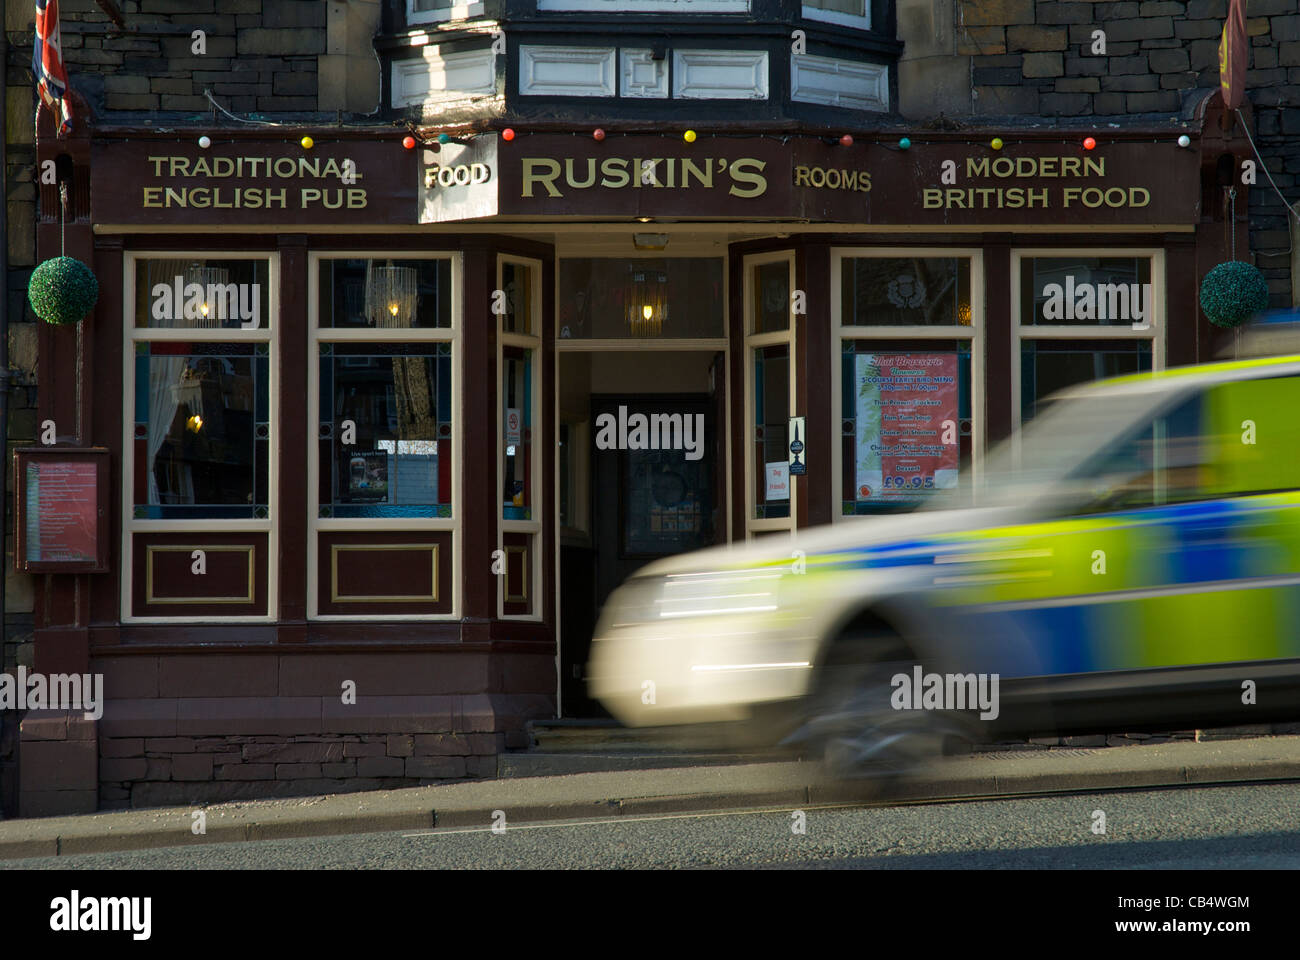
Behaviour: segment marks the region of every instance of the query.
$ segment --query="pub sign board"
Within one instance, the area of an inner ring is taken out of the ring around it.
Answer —
[[[421,176],[421,222],[446,222],[462,215],[512,217],[661,217],[738,220],[750,219],[946,227],[955,226],[1061,224],[1099,227],[1195,224],[1201,215],[1199,152],[1168,143],[1105,142],[1089,152],[1073,142],[1027,140],[995,150],[984,144],[947,142],[914,145],[909,151],[874,143],[843,147],[812,138],[738,137],[702,138],[691,144],[666,136],[610,137],[603,141],[545,134],[520,136],[506,144],[490,133],[473,139],[451,158],[426,159]]]
[[[195,226],[314,225],[355,226],[415,223],[417,157],[394,140],[325,140],[323,135],[311,149],[281,141],[238,140],[214,143],[204,150],[193,139],[96,141],[92,146],[91,218],[97,224]]]
[[[103,572],[109,569],[110,524],[109,503],[109,451],[105,448],[76,448],[53,446],[15,450],[15,564],[17,571],[32,573],[66,573]]]

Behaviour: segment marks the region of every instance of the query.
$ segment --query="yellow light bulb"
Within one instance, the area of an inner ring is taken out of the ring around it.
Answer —
[[[209,313],[209,306],[206,302],[201,305],[201,312],[205,318]]]
[[[192,432],[198,432],[202,429],[204,422],[201,415],[195,414],[190,417],[187,422],[187,425]]]
[[[642,309],[642,314],[645,320],[650,320],[653,316],[653,307],[649,305],[645,305]]]
[[[399,309],[399,304],[395,303],[390,303],[389,308],[390,314],[395,317],[398,313]]]

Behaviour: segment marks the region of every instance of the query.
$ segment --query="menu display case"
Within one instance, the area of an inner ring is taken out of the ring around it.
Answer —
[[[15,566],[19,571],[31,573],[105,572],[109,569],[110,522],[109,517],[109,450],[102,448],[53,447],[19,449],[15,453]]]

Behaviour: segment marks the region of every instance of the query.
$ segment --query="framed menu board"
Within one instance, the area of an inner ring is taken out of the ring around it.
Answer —
[[[52,446],[20,449],[15,452],[15,567],[21,572],[103,572],[109,569],[109,451],[104,448],[73,448]]]

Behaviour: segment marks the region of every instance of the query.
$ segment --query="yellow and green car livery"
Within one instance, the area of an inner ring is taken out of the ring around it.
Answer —
[[[1277,717],[1300,719],[1300,355],[1190,367],[1096,383],[1064,393],[990,458],[951,500],[909,515],[845,521],[801,532],[775,549],[761,542],[738,550],[716,549],[660,562],[611,597],[597,639],[625,642],[597,644],[593,690],[626,722],[665,722],[634,706],[617,678],[657,671],[687,718],[709,713],[710,704],[731,708],[804,695],[815,686],[816,671],[843,636],[867,623],[898,633],[920,661],[953,671],[998,674],[1006,697],[1050,700],[1056,727],[1084,726],[1096,720],[1188,724]]]

